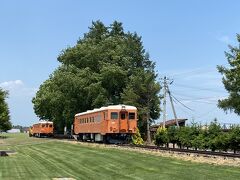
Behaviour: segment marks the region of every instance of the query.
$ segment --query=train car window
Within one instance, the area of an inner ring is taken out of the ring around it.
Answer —
[[[50,123],[49,127],[51,128],[52,126]]]
[[[104,112],[103,116],[104,114],[104,120],[108,119],[108,115],[107,111],[105,112]]]
[[[97,113],[99,114],[95,117],[94,121],[95,119],[95,122],[100,122],[101,120],[101,113]]]
[[[126,119],[126,114],[125,113],[121,113],[121,119]]]
[[[44,123],[43,125],[42,123],[42,127],[45,127]]]
[[[111,112],[111,119],[118,119],[118,113],[116,112]]]
[[[135,113],[129,113],[129,119],[135,119]]]
[[[48,124],[46,124],[46,127],[48,127]]]

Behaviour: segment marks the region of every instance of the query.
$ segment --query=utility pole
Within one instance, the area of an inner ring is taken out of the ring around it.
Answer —
[[[178,129],[179,127],[179,125],[176,113],[175,109],[172,98],[169,88],[168,87],[168,92],[171,104],[172,110],[174,115],[175,121],[177,125]]]
[[[166,116],[166,103],[167,89],[167,80],[166,75],[163,80],[163,89],[164,93],[163,104],[163,128],[165,128]]]
[[[172,95],[171,97],[171,92],[170,92],[168,84],[169,84],[169,80],[165,75],[163,79],[160,80],[163,80],[163,96],[164,94],[163,101],[163,128],[165,128],[166,124],[166,117],[167,119],[166,115],[167,117],[166,113],[166,109],[167,93],[169,96],[171,105],[175,120],[175,121],[177,125],[178,128],[179,126],[179,125],[175,109],[173,102]],[[172,83],[171,81],[170,85]]]

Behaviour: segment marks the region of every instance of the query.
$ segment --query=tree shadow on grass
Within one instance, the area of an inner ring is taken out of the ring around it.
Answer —
[[[10,138],[4,135],[1,135],[0,133],[0,139],[5,139]]]

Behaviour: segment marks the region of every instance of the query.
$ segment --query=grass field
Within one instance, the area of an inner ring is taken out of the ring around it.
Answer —
[[[50,179],[58,177],[71,177],[77,179],[150,179],[183,179],[185,180],[189,179],[193,180],[198,179],[233,179],[235,180],[240,178],[240,168],[223,166],[215,166],[207,164],[201,164],[150,155],[128,151],[95,147],[88,147],[83,145],[66,143],[54,140],[30,138],[25,134],[11,135],[7,135],[7,139],[0,139],[0,150],[14,150],[18,153],[5,157],[0,157],[0,179],[6,180],[25,179],[23,180],[34,179]]]

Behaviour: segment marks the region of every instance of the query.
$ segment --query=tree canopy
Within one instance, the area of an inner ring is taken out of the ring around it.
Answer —
[[[223,75],[222,81],[225,87],[229,94],[230,95],[226,98],[218,101],[218,106],[224,110],[224,111],[228,111],[229,110],[234,112],[240,115],[240,35],[238,34],[237,33],[237,38],[239,45],[239,47],[237,47],[229,46],[230,51],[229,52],[225,52],[226,57],[228,61],[229,67],[219,66],[217,67],[219,72]]]
[[[6,99],[8,94],[5,90],[4,92],[0,87],[0,131],[6,131],[10,129],[11,129],[12,124],[11,126],[9,111],[8,106],[8,104],[7,106]]]
[[[144,126],[145,114],[148,109],[150,112],[152,122],[159,117],[160,110],[159,106],[160,104],[158,94],[160,90],[160,85],[156,81],[157,76],[154,70],[155,65],[150,59],[143,46],[141,38],[135,33],[125,32],[123,28],[122,23],[115,21],[108,27],[104,25],[101,21],[95,21],[89,29],[89,32],[85,33],[83,37],[78,40],[75,46],[64,49],[60,54],[58,58],[60,65],[40,87],[36,95],[32,100],[35,112],[40,118],[47,119],[54,121],[57,129],[61,131],[66,124],[69,128],[72,123],[74,118],[74,114],[106,105],[113,104],[119,104],[123,103],[131,105],[136,105],[139,110],[139,121],[140,126]]]

